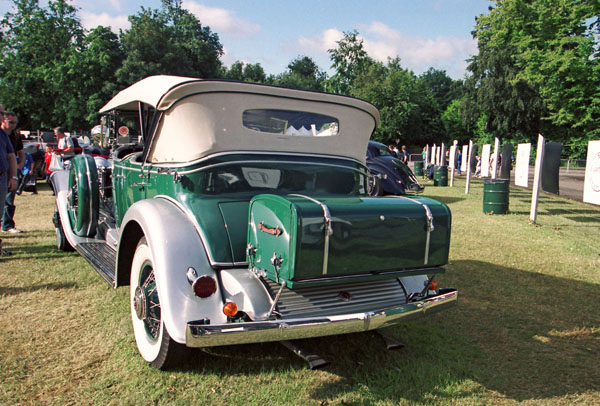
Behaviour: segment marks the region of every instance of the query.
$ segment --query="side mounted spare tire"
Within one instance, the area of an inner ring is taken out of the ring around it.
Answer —
[[[75,234],[82,237],[91,237],[95,235],[98,221],[99,211],[99,194],[98,175],[96,165],[93,157],[89,155],[77,155],[72,159],[69,171],[68,196],[67,194],[69,218],[71,227]]]

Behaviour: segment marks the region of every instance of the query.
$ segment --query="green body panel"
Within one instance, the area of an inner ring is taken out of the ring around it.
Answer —
[[[316,197],[320,202],[326,205],[331,215],[333,232],[329,238],[328,260],[325,269],[323,265],[325,254],[325,224],[323,208],[318,204],[306,198],[294,196],[259,195],[250,202],[248,242],[256,251],[249,259],[250,265],[266,271],[269,278],[278,281],[285,280],[290,288],[296,282],[319,278],[336,277],[435,267],[446,264],[448,260],[451,217],[447,206],[439,202],[425,198],[391,198],[345,197]],[[425,208],[418,201],[427,205],[433,215],[435,229],[430,234],[428,259],[425,263],[427,218]],[[273,255],[281,261],[281,266],[277,269],[272,262]],[[278,236],[272,233],[277,227],[283,231]],[[260,223],[265,224],[267,232],[261,230]]]
[[[247,244],[248,220],[248,206],[252,197],[259,193],[250,190],[232,191],[206,191],[208,173],[215,168],[226,168],[237,165],[241,162],[256,162],[256,166],[275,168],[287,167],[299,169],[289,182],[282,180],[290,188],[281,192],[315,193],[306,189],[307,185],[314,188],[320,185],[305,182],[309,175],[303,176],[301,165],[307,163],[318,166],[325,163],[333,166],[337,174],[342,170],[341,176],[346,176],[348,171],[365,170],[359,163],[345,159],[287,155],[232,154],[219,156],[205,161],[183,166],[166,167],[162,166],[141,165],[130,157],[115,162],[113,172],[114,201],[116,222],[119,227],[128,208],[137,200],[163,196],[171,199],[196,221],[209,256],[214,263],[229,264],[246,262],[245,248]],[[168,169],[177,172],[179,180],[175,181],[174,172],[166,173]],[[357,192],[350,190],[349,192],[355,196]]]
[[[449,211],[445,205],[426,198],[411,198],[428,203],[434,216],[435,231],[431,234],[429,262],[424,266],[425,222],[425,211],[421,205],[413,203],[410,199],[390,198],[366,198],[353,191],[346,194],[320,196],[316,190],[276,190],[286,195],[291,192],[314,196],[329,206],[334,220],[332,225],[334,233],[330,241],[327,276],[342,276],[389,270],[430,267],[447,263],[450,222]],[[223,168],[241,161],[255,160],[263,166],[277,168],[288,165],[301,170],[300,165],[306,161],[318,164],[325,162],[352,169],[361,165],[352,161],[290,156],[257,156],[231,155],[176,168],[177,174],[165,172],[168,168],[143,165],[128,158],[114,163],[113,180],[116,221],[119,226],[128,208],[137,200],[163,196],[170,199],[195,220],[210,259],[215,264],[230,264],[247,262],[246,251],[249,234],[248,221],[250,200],[254,197],[267,195],[245,190],[233,193],[222,193],[218,191],[206,191],[210,168]],[[323,211],[321,206],[301,197],[283,197],[273,194],[265,210],[265,215],[275,209],[274,220],[285,221],[285,233],[295,233],[292,240],[284,244],[287,250],[277,249],[289,257],[283,262],[297,264],[302,271],[289,279],[295,281],[321,277],[323,270]],[[270,261],[273,251],[263,261]],[[275,204],[287,201],[287,206]],[[382,214],[387,220],[380,221]]]

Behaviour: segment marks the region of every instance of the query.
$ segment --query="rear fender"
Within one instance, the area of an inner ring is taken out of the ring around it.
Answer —
[[[238,306],[238,310],[242,311],[248,315],[252,320],[266,320],[272,303],[269,295],[264,285],[252,272],[245,268],[238,268],[236,269],[227,269],[220,272],[224,293],[225,300],[233,302]]]
[[[369,169],[372,173],[377,174],[386,175],[380,180],[382,188],[385,192],[393,194],[405,194],[405,188],[403,183],[398,183],[403,181],[401,179],[396,172],[381,164],[373,162],[369,162],[368,165]]]
[[[69,174],[68,170],[54,171],[49,178],[53,186],[55,193],[56,206],[59,213],[60,219],[65,237],[71,246],[74,247],[83,242],[94,241],[86,237],[82,237],[78,236],[74,233],[70,224],[68,206],[67,196],[69,188],[68,186]]]
[[[215,271],[211,266],[201,239],[196,229],[186,214],[170,201],[161,197],[135,202],[127,211],[121,225],[121,235],[117,252],[117,271],[116,278],[119,285],[129,284],[131,261],[140,237],[145,236],[152,253],[155,276],[157,281],[159,298],[161,305],[161,314],[167,329],[173,340],[179,343],[185,343],[186,322],[208,318],[211,324],[220,324],[228,322],[222,311],[223,296],[218,278]],[[189,267],[195,268],[198,277],[206,275],[214,278],[217,282],[217,291],[208,298],[202,299],[195,296],[186,274]]]
[[[398,278],[403,286],[408,297],[412,293],[420,293],[424,290],[427,283],[429,279],[426,275],[417,275],[413,276],[402,277]]]

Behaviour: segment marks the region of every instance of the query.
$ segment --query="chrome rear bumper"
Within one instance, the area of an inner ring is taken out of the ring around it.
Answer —
[[[395,307],[362,313],[316,318],[305,318],[248,322],[213,325],[207,325],[200,322],[188,322],[186,330],[186,346],[191,347],[203,347],[288,340],[367,331],[390,326],[410,318],[429,312],[441,310],[457,303],[458,291],[454,289],[444,289],[439,295],[422,300]]]

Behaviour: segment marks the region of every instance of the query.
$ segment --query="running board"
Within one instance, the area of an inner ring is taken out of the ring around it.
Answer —
[[[75,248],[92,266],[103,278],[111,287],[115,287],[115,277],[116,255],[116,251],[104,242],[83,242],[76,245]]]
[[[329,365],[331,363],[323,359],[319,356],[305,351],[290,341],[286,340],[281,340],[283,341],[279,341],[283,346],[287,348],[293,352],[298,356],[306,361],[309,365],[312,370],[323,368]]]

